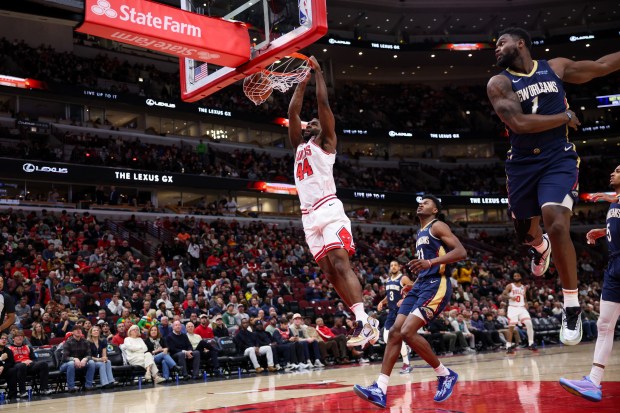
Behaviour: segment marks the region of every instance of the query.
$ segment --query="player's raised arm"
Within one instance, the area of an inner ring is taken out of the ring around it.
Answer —
[[[595,61],[590,60],[576,61],[564,58],[557,58],[549,60],[549,64],[558,76],[564,81],[570,83],[579,84],[587,82],[595,78],[607,75],[620,69],[620,52],[616,52],[602,57]]]
[[[487,93],[495,111],[500,118],[513,132],[518,134],[535,133],[552,129],[566,124],[576,130],[580,123],[574,112],[568,110],[564,113],[550,115],[524,114],[517,95],[512,89],[510,81],[507,77],[500,75],[496,75],[489,80],[487,87]]]
[[[329,104],[328,93],[327,88],[320,65],[314,56],[310,56],[310,61],[315,72],[316,90],[319,120],[321,128],[321,132],[319,135],[318,140],[323,149],[329,152],[335,153],[337,141],[335,130],[335,119]]]
[[[309,74],[303,81],[299,82],[291,99],[288,110],[289,124],[288,132],[289,134],[289,139],[295,151],[296,147],[303,141],[302,130],[300,114],[302,108],[305,91],[308,82],[311,76]]]

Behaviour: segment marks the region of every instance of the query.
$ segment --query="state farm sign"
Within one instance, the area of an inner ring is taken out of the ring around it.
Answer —
[[[250,57],[250,42],[247,28],[244,23],[226,21],[221,19],[204,16],[156,3],[142,0],[86,0],[84,21],[76,30],[85,33],[177,56],[181,58],[189,58],[229,67],[236,67],[248,61]]]

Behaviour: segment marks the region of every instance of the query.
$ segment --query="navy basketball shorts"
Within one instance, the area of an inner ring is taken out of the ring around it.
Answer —
[[[525,150],[510,149],[506,163],[506,170],[509,210],[514,219],[527,219],[541,215],[541,207],[547,203],[563,204],[567,195],[576,203],[578,198],[578,184],[579,158],[575,150],[575,146],[569,142],[559,145],[555,143],[546,147]]]
[[[394,308],[396,309],[389,309],[389,311],[388,315],[384,324],[384,329],[388,330],[394,325],[396,318],[398,314],[399,308]]]
[[[452,286],[450,281],[446,276],[440,277],[430,277],[427,279],[416,282],[413,288],[404,299],[399,309],[398,314],[402,314],[407,316],[417,309],[419,309],[427,324],[443,311],[450,301],[452,293]]]
[[[602,299],[606,301],[620,303],[620,255],[610,259],[607,267],[604,273],[604,278],[602,290]]]

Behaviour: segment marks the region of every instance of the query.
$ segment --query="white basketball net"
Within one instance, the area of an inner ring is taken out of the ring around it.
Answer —
[[[296,55],[283,57],[258,73],[244,79],[243,90],[247,97],[257,105],[263,103],[270,95],[269,91],[274,89],[282,93],[286,92],[294,85],[304,80],[309,74],[311,68],[308,59],[301,55],[297,54]]]

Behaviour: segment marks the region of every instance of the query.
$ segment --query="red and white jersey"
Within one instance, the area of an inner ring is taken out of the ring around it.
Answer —
[[[511,285],[511,292],[509,298],[509,306],[520,307],[525,307],[525,285],[516,286],[513,282]]]
[[[336,191],[336,187],[333,175],[333,166],[335,162],[335,153],[329,153],[324,150],[314,142],[314,137],[307,142],[302,143],[297,147],[294,166],[294,174],[297,191],[300,200],[302,212],[310,211],[314,209],[318,209],[323,203],[335,198]]]

